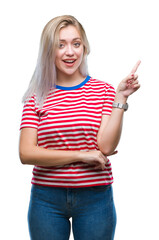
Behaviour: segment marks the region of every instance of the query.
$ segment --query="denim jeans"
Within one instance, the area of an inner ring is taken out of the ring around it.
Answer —
[[[106,186],[102,186],[79,188],[69,188],[49,187],[32,185],[31,195],[28,216],[29,231],[31,240],[68,240],[70,235],[70,218],[72,218],[72,227],[73,235],[75,240],[113,240],[115,231],[116,221],[116,213],[113,198],[113,193],[111,185]]]

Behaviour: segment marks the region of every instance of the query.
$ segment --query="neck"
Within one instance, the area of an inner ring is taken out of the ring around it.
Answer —
[[[77,72],[71,75],[69,75],[57,72],[57,79],[56,84],[62,86],[67,87],[71,87],[79,84],[86,78],[80,74],[82,73]]]

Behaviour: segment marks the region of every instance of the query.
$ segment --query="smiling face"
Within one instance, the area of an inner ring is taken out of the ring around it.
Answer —
[[[59,33],[59,45],[57,49],[56,50],[56,54],[55,63],[57,71],[57,76],[61,78],[64,77],[73,76],[76,74],[80,74],[79,71],[79,67],[81,64],[83,58],[84,48],[80,34],[76,27],[72,25],[68,25],[68,26],[61,29]]]

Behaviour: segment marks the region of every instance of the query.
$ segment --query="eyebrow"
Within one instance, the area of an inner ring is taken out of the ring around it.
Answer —
[[[72,39],[72,41],[79,40],[81,41],[81,38],[77,38],[79,37]],[[64,39],[59,39],[59,41],[67,41]]]

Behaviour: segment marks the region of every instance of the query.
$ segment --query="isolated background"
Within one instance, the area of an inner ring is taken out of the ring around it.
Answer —
[[[158,139],[159,129],[158,99],[159,77],[159,36],[158,32],[159,26],[158,1],[136,0],[89,0],[66,0],[55,1],[47,0],[13,0],[6,0],[0,3],[0,74],[1,78],[0,89],[0,124],[1,128],[0,135],[1,142],[0,149],[1,168],[0,173],[0,211],[1,227],[0,238],[4,240],[12,239],[21,240],[28,240],[27,215],[31,184],[32,166],[23,166],[20,162],[18,155],[19,127],[21,118],[22,108],[21,99],[28,85],[34,70],[37,58],[40,36],[44,25],[52,18],[59,15],[68,14],[74,15],[84,26],[91,46],[91,53],[88,58],[89,70],[91,76],[112,84],[116,88],[118,84],[129,72],[139,58],[142,62],[138,70],[141,89],[129,98],[129,110],[125,113],[123,133],[118,149],[119,153],[110,158],[113,167],[114,181],[114,196],[118,218],[115,240],[137,240],[146,239],[159,240],[158,228],[159,202],[159,173]]]

